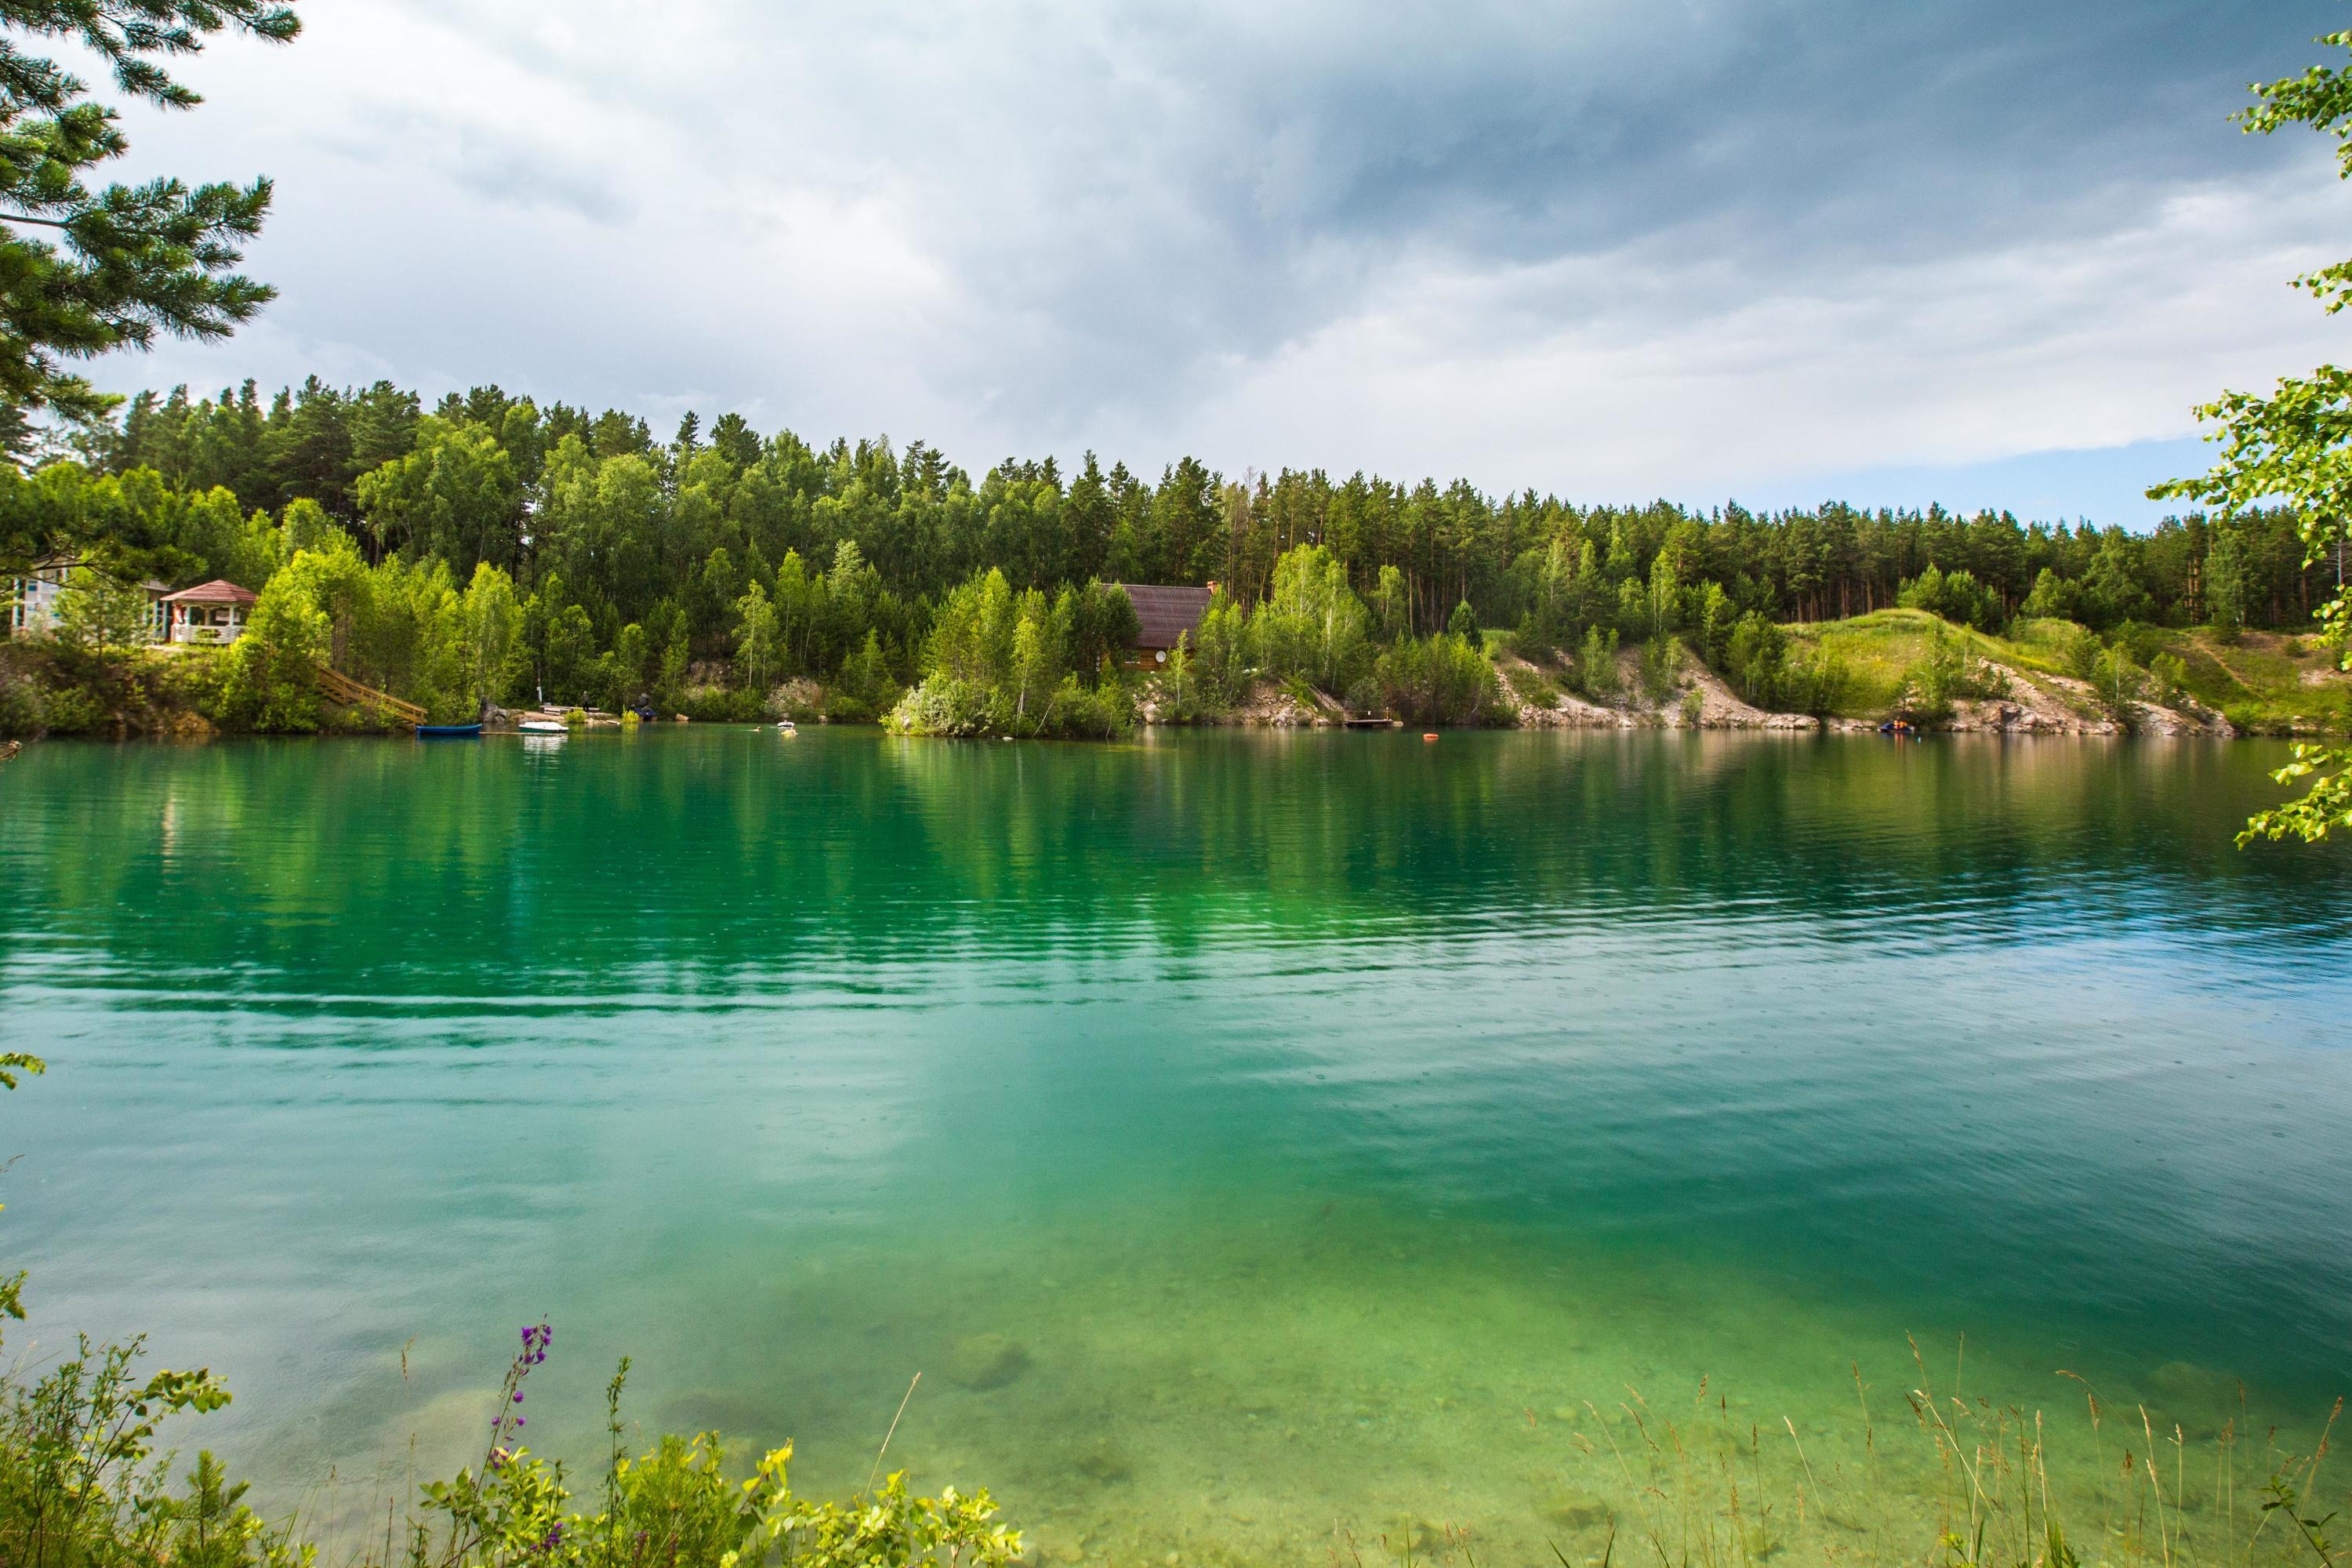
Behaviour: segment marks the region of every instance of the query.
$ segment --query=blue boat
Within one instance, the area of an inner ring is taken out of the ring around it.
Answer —
[[[418,724],[415,726],[415,736],[420,739],[440,739],[478,738],[481,735],[483,726],[478,722],[467,724]]]

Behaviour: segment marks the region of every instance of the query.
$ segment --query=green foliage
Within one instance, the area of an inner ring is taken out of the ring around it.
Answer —
[[[214,1411],[228,1404],[228,1392],[205,1372],[137,1373],[143,1342],[99,1346],[83,1337],[76,1353],[29,1386],[11,1379],[0,1384],[0,1560],[26,1568],[79,1568],[154,1561],[166,1544],[193,1531],[209,1537],[215,1562],[236,1565],[289,1561],[258,1542],[259,1532],[234,1499],[220,1492],[217,1467],[201,1459],[188,1497],[173,1500],[163,1467],[154,1460],[157,1427],[170,1415]]]
[[[1973,574],[1964,569],[1946,574],[1931,563],[1925,573],[1903,584],[1896,600],[1902,607],[1922,609],[1952,623],[1986,631],[1997,631],[2006,619],[1999,595],[1978,582]]]
[[[2308,780],[2304,796],[2287,805],[2256,815],[2237,837],[2241,847],[2258,839],[2279,840],[2293,838],[2310,844],[2325,840],[2337,828],[2352,825],[2352,749],[2298,742],[2294,749],[2294,760],[2272,775],[2282,784]]]
[[[1131,638],[1135,612],[1124,591],[1097,583],[1049,597],[1037,588],[1015,593],[1002,572],[993,570],[959,585],[938,612],[924,680],[898,702],[887,721],[896,731],[908,734],[1106,737],[1131,731],[1134,711],[1122,685],[1099,680],[1099,666],[1112,637]],[[878,643],[869,637],[868,662],[879,661]]]
[[[57,603],[58,637],[66,643],[94,651],[123,650],[152,641],[156,627],[155,613],[142,584],[80,566],[70,573]]]
[[[462,602],[462,647],[468,691],[478,713],[486,705],[506,696],[522,669],[525,649],[521,638],[523,614],[510,578],[499,568],[484,561],[477,565]]]
[[[1450,632],[1430,637],[1402,639],[1379,656],[1378,673],[1389,710],[1409,722],[1451,724],[1501,722],[1507,715],[1495,667],[1477,645]]]
[[[2221,455],[2205,474],[2155,486],[2150,497],[2194,500],[2233,520],[2263,504],[2284,499],[2303,536],[2306,566],[2343,549],[2352,509],[2352,372],[2323,364],[2305,376],[2283,378],[2269,395],[2231,391],[2195,411],[2200,422],[2211,422]],[[2255,88],[2255,102],[2237,117],[2248,132],[2268,134],[2300,124],[2334,136],[2341,177],[2352,178],[2352,69],[2314,66],[2303,75]],[[2302,798],[2252,818],[2242,838],[2293,837],[2313,842],[2352,822],[2351,748],[2298,747],[2295,762],[2276,774],[2278,781],[2313,780]],[[2352,262],[2347,260],[2297,280],[2335,312],[2352,299]],[[2339,586],[2321,607],[2318,617],[2332,646],[2341,651],[2352,638],[2352,598]],[[2352,33],[2339,32],[2319,40],[2327,47],[2352,49]],[[2224,573],[2224,585],[2236,589],[2234,562]],[[2352,651],[2346,651],[2338,665],[2352,669]]]
[[[1788,637],[1780,626],[1763,615],[1752,611],[1742,616],[1731,631],[1718,671],[1736,693],[1751,705],[1763,709],[1779,709],[1783,699],[1788,672]]]
[[[429,416],[420,423],[414,449],[358,479],[355,499],[380,549],[408,550],[446,560],[457,572],[468,574],[478,562],[507,563],[515,557],[522,519],[520,481],[511,458],[490,430],[478,424],[449,422]]]
[[[1571,679],[1576,689],[1588,699],[1601,703],[1612,700],[1622,689],[1617,658],[1618,634],[1614,627],[1605,629],[1596,625],[1587,627],[1578,652]]]
[[[779,622],[763,584],[754,579],[733,608],[737,623],[736,660],[738,672],[754,691],[764,691],[775,667],[778,649]]]
[[[858,651],[844,662],[828,695],[827,716],[846,721],[871,721],[888,710],[895,702],[903,689],[890,668],[882,650],[878,633],[869,630]]]
[[[1000,727],[999,712],[992,693],[983,687],[948,672],[934,672],[908,692],[892,710],[887,721],[892,731],[904,734],[972,738],[995,732]]]
[[[1930,633],[1924,653],[1911,670],[1895,710],[1902,716],[1921,724],[1937,725],[1951,720],[1957,700],[1990,698],[2000,695],[2006,688],[1987,661],[1971,654],[1965,638],[1954,636],[1939,624]]]
[[[318,729],[320,705],[316,671],[331,648],[331,617],[314,603],[310,582],[290,571],[272,581],[250,612],[246,631],[231,650],[231,671],[224,696],[224,710],[235,721],[265,732],[310,732]]]
[[[2101,651],[2095,658],[2090,679],[2100,702],[2112,713],[2120,715],[2127,711],[2127,704],[2137,700],[2143,689],[2144,675],[2126,643],[2119,640]]]
[[[1663,701],[1679,686],[1681,645],[1678,638],[1669,632],[1655,632],[1641,646],[1640,672],[1644,695],[1653,705]]]
[[[163,107],[188,108],[201,100],[157,65],[156,58],[197,52],[208,35],[228,28],[276,42],[293,38],[299,26],[290,8],[259,0],[0,0],[0,203],[9,234],[0,243],[0,405],[6,413],[5,444],[16,452],[28,444],[25,413],[38,406],[87,425],[120,400],[104,398],[65,365],[125,346],[150,347],[159,334],[198,339],[224,338],[272,297],[272,290],[230,270],[258,230],[270,201],[270,184],[188,185],[170,177],[92,191],[85,174],[129,150],[115,109],[89,100],[84,81],[18,47],[27,37],[68,37],[105,60],[123,92]],[[0,555],[43,552],[37,540],[0,534]]]
[[[690,649],[686,625],[681,618],[676,623],[662,654],[655,681],[654,692],[657,705],[676,711],[683,702],[689,665]]]
[[[0,666],[0,738],[37,737],[46,732],[47,711],[43,687],[35,677],[12,663]]]
[[[1279,679],[1300,679],[1322,691],[1341,692],[1368,668],[1373,657],[1370,614],[1349,587],[1346,564],[1322,546],[1303,546],[1285,553],[1276,563],[1273,595],[1253,618],[1259,657],[1266,673]],[[1456,618],[1467,614],[1466,606],[1459,606]],[[1475,623],[1472,616],[1470,636],[1475,637]]]
[[[1380,566],[1369,607],[1372,619],[1373,634],[1381,644],[1392,643],[1410,629],[1409,598],[1403,574],[1393,563]]]
[[[2158,704],[2168,707],[2179,706],[2186,694],[2189,674],[2186,661],[2176,653],[2163,652],[2155,655],[2147,663],[2150,699]]]
[[[1514,695],[1522,702],[1538,709],[1550,710],[1558,708],[1560,696],[1559,689],[1543,672],[1527,665],[1513,665],[1505,668],[1505,678]]]
[[[1213,707],[1227,706],[1239,700],[1247,688],[1253,664],[1254,637],[1244,612],[1227,592],[1221,590],[1213,595],[1200,625],[1196,667],[1202,704]]]

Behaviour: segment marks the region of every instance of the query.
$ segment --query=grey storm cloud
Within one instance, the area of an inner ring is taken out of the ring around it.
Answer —
[[[172,352],[154,366],[214,384],[240,363],[272,380],[348,364],[429,384],[495,379],[546,395],[664,410],[730,406],[812,431],[887,428],[942,442],[961,458],[1117,443],[1155,461],[1217,443],[1212,460],[1453,468],[1496,483],[1635,482],[1608,455],[1664,468],[1651,489],[1792,466],[1958,459],[2173,435],[2214,376],[2294,369],[2287,272],[2326,250],[2345,212],[2314,141],[2246,139],[2224,123],[2250,81],[2298,70],[2345,11],[2332,0],[1906,3],[1864,0],[1354,5],[1311,4],[640,5],[593,0],[554,8],[496,0],[320,0],[293,49],[208,54],[205,110],[140,131],[277,172],[281,207],[254,261],[286,291],[267,324],[227,346]],[[1890,411],[1873,358],[1904,363],[1940,390]],[[1719,416],[1684,449],[1652,427],[1720,392]],[[2022,410],[2004,375],[2066,391]],[[1819,391],[1841,355],[1856,405]]]

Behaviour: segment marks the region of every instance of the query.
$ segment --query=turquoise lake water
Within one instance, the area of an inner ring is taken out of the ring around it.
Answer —
[[[476,1453],[519,1326],[551,1320],[555,1354],[530,1381],[534,1445],[596,1462],[604,1382],[627,1352],[632,1420],[795,1444],[804,1489],[856,1488],[918,1373],[888,1458],[928,1486],[987,1484],[1054,1562],[1314,1561],[1481,1542],[1480,1563],[1590,1560],[1639,1508],[1642,1426],[1738,1430],[1778,1546],[1916,1558],[1942,1483],[1904,1395],[1925,1384],[2048,1415],[2057,1449],[2112,1466],[2116,1415],[2142,1407],[2192,1445],[2247,1421],[2303,1443],[2352,1382],[2352,857],[2230,843],[2284,751],[2267,743],[1636,734],[1182,734],[1097,748],[689,728],[562,742],[41,744],[0,772],[0,1038],[53,1065],[3,1103],[6,1264],[31,1268],[34,1316],[9,1346],[145,1331],[159,1360],[225,1373],[236,1403],[181,1439],[223,1449],[272,1501],[331,1524]],[[1882,1499],[1871,1521],[1832,1518],[1865,1486]]]

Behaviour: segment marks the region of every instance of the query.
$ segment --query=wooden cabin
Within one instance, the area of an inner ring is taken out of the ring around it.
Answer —
[[[1198,647],[1200,625],[1215,594],[1215,584],[1203,587],[1118,584],[1134,604],[1139,628],[1128,658],[1131,665],[1147,668],[1167,663],[1181,637],[1190,634],[1190,647]]]

